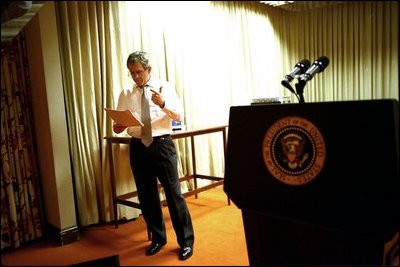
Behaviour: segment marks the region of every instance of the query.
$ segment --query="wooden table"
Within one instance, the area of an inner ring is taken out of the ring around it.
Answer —
[[[188,191],[182,194],[185,198],[194,195],[197,199],[197,194],[204,191],[214,188],[223,184],[223,177],[219,177],[206,175],[198,174],[196,168],[195,137],[201,135],[214,133],[218,132],[222,133],[224,157],[225,160],[226,148],[226,139],[227,137],[226,132],[227,126],[216,126],[207,128],[192,130],[184,130],[174,131],[171,135],[172,139],[186,138],[190,138],[191,144],[191,152],[193,173],[184,175],[185,176],[179,178],[180,182],[193,179],[194,183],[194,189]],[[116,188],[116,181],[114,169],[114,161],[112,144],[125,144],[129,145],[131,137],[121,137],[112,136],[103,138],[107,140],[107,147],[109,158],[113,206],[112,210],[115,226],[115,228],[118,228],[118,215],[117,204],[124,205],[135,208],[140,209],[140,203],[128,200],[137,196],[137,192],[135,191],[126,193],[121,195],[117,195]],[[197,181],[200,178],[215,181],[207,185],[198,188]],[[160,202],[162,206],[166,206],[166,199]],[[230,200],[228,197],[228,205],[230,205]],[[149,239],[151,239],[149,231],[148,233]],[[159,183],[159,189],[162,187]]]

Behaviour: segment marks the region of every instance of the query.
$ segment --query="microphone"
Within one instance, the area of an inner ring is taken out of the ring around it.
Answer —
[[[322,72],[329,64],[329,60],[327,57],[323,56],[322,56],[315,60],[313,64],[310,68],[308,68],[306,72],[300,76],[299,83],[301,83],[305,84],[306,82],[311,80],[315,74]]]
[[[282,85],[286,87],[295,77],[295,75],[299,74],[303,74],[310,66],[310,61],[306,59],[303,59],[297,63],[294,67],[290,74],[286,75],[285,76],[285,77],[281,82]]]

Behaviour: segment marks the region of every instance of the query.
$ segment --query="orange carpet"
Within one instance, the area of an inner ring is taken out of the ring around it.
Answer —
[[[130,222],[119,224],[119,228],[115,229],[113,224],[108,224],[83,228],[80,232],[80,240],[61,247],[51,240],[46,240],[16,249],[10,252],[2,252],[1,261],[2,266],[64,266],[115,255],[119,255],[119,262],[121,266],[174,266],[178,265],[187,266],[249,266],[241,212],[231,201],[231,205],[227,205],[227,197],[221,186],[199,194],[197,199],[193,196],[186,199],[192,216],[195,233],[194,255],[186,261],[180,261],[177,254],[178,246],[169,216],[168,208],[164,207],[163,211],[166,222],[168,243],[158,254],[151,256],[146,256],[145,251],[151,243],[147,239],[146,227],[142,217]]]

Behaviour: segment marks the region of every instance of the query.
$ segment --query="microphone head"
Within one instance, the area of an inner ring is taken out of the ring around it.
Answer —
[[[326,56],[322,56],[318,58],[314,63],[314,65],[318,65],[318,69],[320,73],[321,72],[329,65],[329,60]]]
[[[296,66],[297,67],[301,69],[299,70],[301,70],[299,74],[303,74],[310,66],[311,65],[309,60],[307,59],[303,59],[297,63]]]
[[[315,60],[313,64],[305,73],[300,76],[299,82],[304,83],[312,79],[314,75],[323,71],[329,64],[329,60],[327,57],[323,56]]]

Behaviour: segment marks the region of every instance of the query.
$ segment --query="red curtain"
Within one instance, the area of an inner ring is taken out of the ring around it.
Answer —
[[[29,69],[24,34],[23,30],[8,46],[2,48],[1,71],[1,159],[2,163],[1,174],[1,250],[8,247],[16,248],[25,242],[35,240],[43,235],[43,212],[39,182],[40,176],[37,161],[37,153],[35,147],[35,141],[30,92]]]

